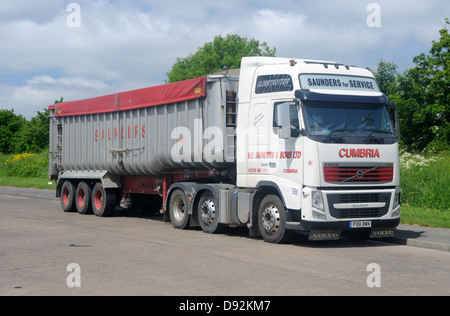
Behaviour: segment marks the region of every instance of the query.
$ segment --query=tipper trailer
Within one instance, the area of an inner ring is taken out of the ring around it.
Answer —
[[[209,75],[200,78],[78,101],[58,103],[51,107],[49,176],[57,181],[57,195],[64,211],[77,211],[81,214],[93,213],[98,216],[110,216],[117,206],[129,208],[136,204],[148,209],[158,207],[164,214],[164,221],[171,221],[175,228],[183,229],[192,226],[200,226],[204,232],[214,233],[227,226],[247,226],[251,236],[261,235],[266,242],[278,243],[286,241],[294,230],[307,231],[311,240],[337,240],[341,234],[352,237],[391,237],[400,220],[399,155],[398,146],[399,130],[395,107],[381,91],[373,75],[369,70],[332,62],[268,57],[247,57],[242,59],[240,71]]]

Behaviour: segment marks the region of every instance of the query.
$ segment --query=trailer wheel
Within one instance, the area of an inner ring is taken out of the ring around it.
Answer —
[[[222,230],[222,226],[219,223],[219,215],[214,198],[211,192],[207,191],[201,196],[198,204],[198,208],[197,213],[199,222],[203,232],[212,234],[214,233],[218,233]]]
[[[274,195],[267,195],[262,201],[259,208],[258,217],[258,224],[259,230],[265,242],[276,243],[283,243],[288,241],[292,234],[291,231],[286,230],[285,213],[285,208],[282,202],[278,196]]]
[[[171,196],[170,201],[169,212],[171,221],[174,227],[178,229],[185,229],[189,227],[189,216],[188,212],[186,195],[182,190],[178,189],[179,190],[175,190]]]
[[[61,191],[61,205],[64,212],[73,212],[76,210],[75,203],[75,190],[76,192],[74,185],[69,181],[65,181],[63,184]]]
[[[78,185],[76,192],[75,202],[78,213],[83,215],[86,214],[91,214],[93,213],[91,205],[92,195],[92,190],[90,186],[85,182],[80,182]]]
[[[106,217],[111,216],[115,209],[116,203],[116,196],[114,190],[109,190],[104,188],[101,182],[98,182],[94,187],[92,191],[92,209],[95,215],[99,217]]]

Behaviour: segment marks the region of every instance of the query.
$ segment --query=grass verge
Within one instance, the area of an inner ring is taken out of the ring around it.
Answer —
[[[400,173],[400,186],[403,190],[402,199],[401,222],[407,224],[434,227],[450,228],[450,152],[445,151],[438,154],[430,155],[411,154],[407,153],[402,154],[400,160],[401,164]]]
[[[48,179],[44,178],[30,178],[8,177],[4,177],[0,176],[0,186],[13,187],[26,188],[45,189],[52,190],[56,190],[55,183],[55,181],[51,181],[52,185],[48,184],[50,182]]]
[[[405,205],[407,206],[402,205],[401,214],[401,223],[403,224],[416,225],[428,227],[443,228],[450,228],[450,211],[411,206]]]
[[[44,152],[39,154],[28,154],[26,153],[18,155],[6,155],[0,154],[0,186],[4,186],[28,188],[44,189],[55,190],[54,180],[50,186],[47,175],[48,157],[48,153]]]

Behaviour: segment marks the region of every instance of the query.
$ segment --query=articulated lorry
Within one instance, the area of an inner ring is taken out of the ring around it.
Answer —
[[[220,73],[185,81],[77,101],[58,103],[50,107],[50,152],[49,173],[51,178],[57,180],[57,195],[65,212],[77,211],[81,214],[93,213],[99,217],[112,215],[117,207],[130,208],[137,205],[142,209],[160,209],[164,220],[180,230],[197,225],[206,233],[216,233],[224,227],[248,227],[250,236],[261,236],[266,242],[279,243],[287,241],[294,231],[308,231],[310,240],[336,240],[342,235],[361,238],[391,237],[400,220],[399,155],[398,147],[399,131],[395,107],[381,91],[373,75],[369,70],[326,61],[265,57],[247,57],[242,59],[240,70]]]

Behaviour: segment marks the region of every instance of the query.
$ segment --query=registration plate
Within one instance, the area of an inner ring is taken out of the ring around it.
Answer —
[[[371,228],[371,221],[351,221],[350,224],[350,228]]]

